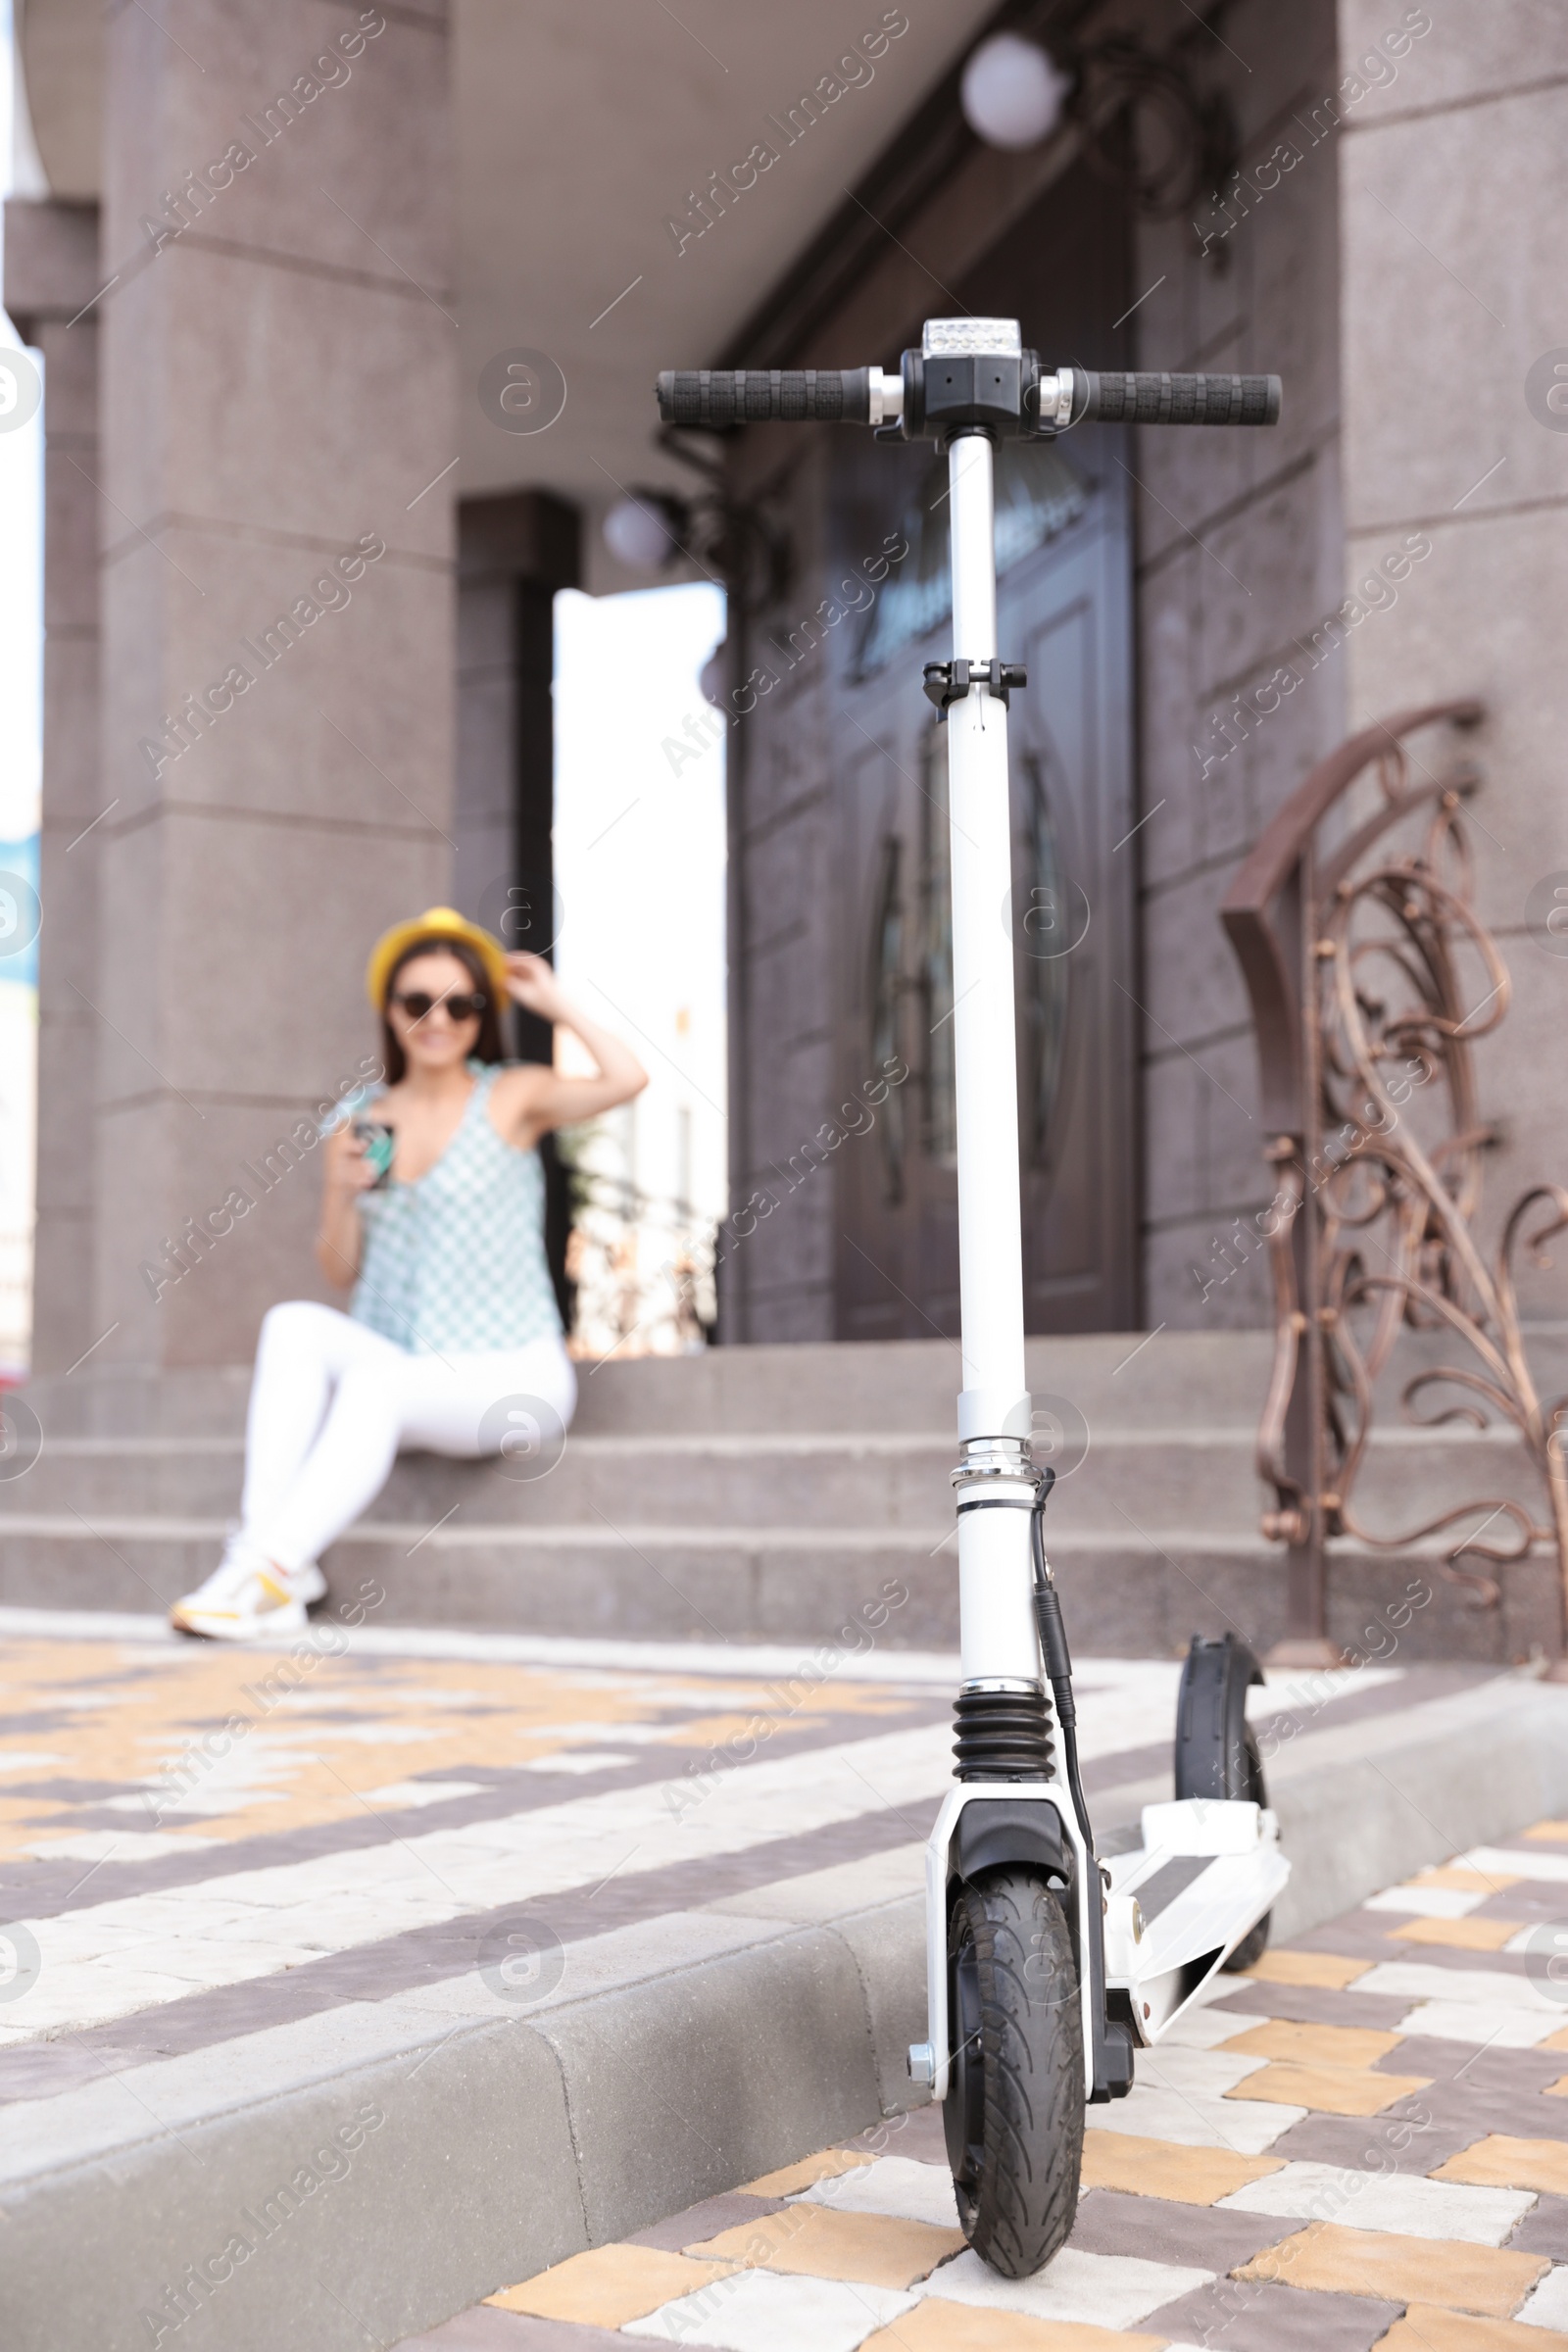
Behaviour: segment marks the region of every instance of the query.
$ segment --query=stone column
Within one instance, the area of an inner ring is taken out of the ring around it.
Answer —
[[[1470,744],[1485,774],[1469,828],[1477,858],[1477,905],[1510,965],[1514,1000],[1498,1030],[1475,1046],[1483,1114],[1501,1125],[1500,1149],[1487,1160],[1487,1222],[1491,1228],[1528,1183],[1568,1180],[1568,1110],[1560,1078],[1568,1012],[1568,941],[1546,933],[1534,893],[1568,880],[1568,797],[1562,784],[1568,691],[1562,640],[1568,590],[1568,412],[1545,401],[1552,384],[1568,385],[1568,311],[1563,304],[1561,225],[1568,203],[1568,14],[1524,0],[1433,0],[1403,13],[1375,0],[1341,0],[1342,204],[1346,589],[1406,562],[1395,604],[1375,589],[1348,639],[1352,725],[1400,706],[1479,694],[1489,718]],[[1561,1250],[1554,1276],[1521,1268],[1526,1301],[1562,1316]],[[1396,71],[1365,61],[1396,48]]]
[[[8,308],[24,338],[41,351],[46,370],[43,714],[39,970],[39,1075],[33,1338],[34,1371],[65,1372],[93,1341],[94,1022],[84,1000],[94,991],[99,839],[99,636],[97,540],[99,322],[88,307],[100,284],[98,206],[14,200],[5,209],[5,288]]]
[[[98,1049],[91,1375],[107,1381],[247,1360],[266,1305],[286,1296],[327,1296],[311,1259],[318,1178],[312,1137],[318,1109],[352,1082],[379,1042],[362,992],[366,952],[376,931],[451,890],[454,658],[452,510],[458,335],[451,282],[447,22],[444,0],[364,9],[323,0],[171,0],[161,11],[114,10],[106,23],[103,466],[99,511],[104,636],[100,950],[89,1008]]]

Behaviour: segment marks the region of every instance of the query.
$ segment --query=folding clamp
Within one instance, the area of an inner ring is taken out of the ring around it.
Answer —
[[[1027,670],[1023,663],[1004,662],[995,658],[988,663],[974,663],[958,658],[949,662],[929,662],[924,665],[924,694],[938,709],[941,719],[946,720],[949,706],[965,699],[973,686],[980,686],[1008,708],[1010,690],[1027,687]]]

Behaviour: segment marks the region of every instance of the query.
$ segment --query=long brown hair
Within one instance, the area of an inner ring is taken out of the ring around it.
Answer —
[[[407,1058],[385,1011],[396,987],[398,975],[411,960],[429,954],[444,953],[456,958],[468,973],[475,993],[485,998],[485,1007],[480,1016],[476,1042],[470,1050],[470,1057],[485,1063],[500,1063],[506,1059],[499,1009],[493,984],[476,951],[462,940],[435,934],[413,940],[397,958],[387,978],[382,1006],[383,1052],[386,1085],[395,1086],[406,1076]]]

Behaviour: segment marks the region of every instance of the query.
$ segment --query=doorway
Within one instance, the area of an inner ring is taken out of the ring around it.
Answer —
[[[1138,1318],[1136,934],[1131,505],[1126,433],[1095,425],[1048,443],[1003,445],[996,465],[1000,653],[1028,664],[1029,688],[1013,698],[1009,721],[1026,1328],[1043,1333],[1131,1328]],[[867,447],[843,437],[831,503],[846,554],[878,542],[892,525],[908,547],[848,646],[837,691],[843,844],[839,914],[839,1068],[846,1100],[893,1055],[909,1073],[882,1104],[874,1139],[844,1159],[838,1207],[837,1332],[846,1340],[956,1335],[959,1318],[945,727],[917,691],[922,663],[949,655],[947,461],[920,447]],[[961,292],[974,313],[1018,316],[1046,365],[1105,365],[1126,283],[1124,227],[1099,187],[1075,204],[1071,179],[1001,243]]]

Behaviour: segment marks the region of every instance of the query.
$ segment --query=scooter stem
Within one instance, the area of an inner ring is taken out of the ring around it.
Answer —
[[[963,1396],[959,1404],[959,1438],[1029,1436],[1030,1405],[1025,1386],[1013,960],[1010,919],[1011,857],[1006,709],[978,684],[948,711]],[[950,451],[954,655],[987,666],[998,653],[993,540],[993,450],[988,436],[978,432],[956,437]]]
[[[964,1686],[1039,1683],[1027,1506],[1033,1495],[1028,1445],[1032,1409],[1025,1375],[1011,893],[1011,848],[1006,706],[977,680],[948,710],[962,1390],[958,1401],[961,1673]],[[954,658],[986,671],[998,655],[994,541],[994,452],[988,432],[956,432],[949,449]]]

